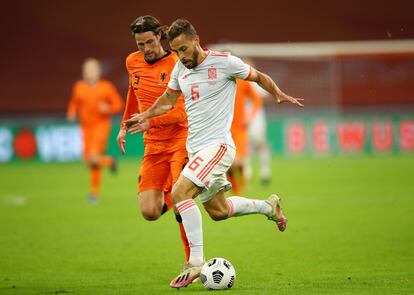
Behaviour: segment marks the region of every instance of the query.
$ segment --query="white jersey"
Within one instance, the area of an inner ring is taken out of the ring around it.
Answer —
[[[207,146],[215,144],[225,144],[235,148],[233,140],[230,131],[234,110],[234,103],[236,91],[236,78],[244,79],[248,79],[251,73],[251,68],[240,59],[227,53],[223,53],[208,51],[205,60],[193,69],[186,68],[181,62],[177,62],[172,72],[168,86],[171,91],[181,91],[185,98],[185,105],[188,118],[188,128],[187,149],[189,153],[195,153]]]

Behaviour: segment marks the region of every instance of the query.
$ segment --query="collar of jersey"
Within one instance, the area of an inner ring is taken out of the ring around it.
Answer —
[[[152,62],[149,62],[144,59],[145,62],[151,65],[155,64],[156,62],[168,56],[173,52],[169,51],[166,51],[166,54],[161,57],[157,59]]]
[[[197,65],[194,69],[198,68],[199,66],[203,64],[210,54],[211,52],[212,51],[207,48],[203,48],[204,51],[208,53],[207,54],[206,56],[201,63]]]

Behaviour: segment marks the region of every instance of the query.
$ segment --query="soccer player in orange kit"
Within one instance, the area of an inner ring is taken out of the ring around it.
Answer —
[[[248,153],[248,127],[252,119],[261,106],[261,99],[253,87],[253,84],[249,81],[238,79],[236,85],[236,92],[234,110],[234,115],[231,127],[231,132],[236,148],[236,157],[231,167],[227,172],[227,176],[232,185],[232,190],[234,194],[239,195],[243,190],[246,184],[246,168]],[[249,114],[246,111],[246,105],[249,100],[252,102],[252,108]]]
[[[123,101],[115,86],[110,82],[106,80],[101,80],[101,68],[100,63],[97,59],[89,58],[84,61],[83,66],[83,80],[76,82],[73,88],[72,95],[68,106],[67,117],[69,121],[73,121],[77,118],[79,118],[83,139],[83,157],[90,170],[90,184],[89,201],[97,201],[101,183],[101,169],[108,166],[112,171],[116,171],[116,159],[110,156],[105,155],[108,139],[111,129],[111,115],[120,112],[123,106]]]
[[[141,168],[138,179],[138,190],[141,213],[146,220],[156,220],[163,214],[172,207],[171,194],[172,186],[178,178],[183,168],[188,161],[187,151],[185,146],[187,134],[187,117],[185,112],[183,96],[181,97],[175,107],[162,116],[145,121],[141,126],[140,132],[143,132],[145,150]],[[139,50],[129,55],[126,60],[126,65],[129,76],[129,86],[125,111],[117,140],[122,153],[125,153],[126,136],[127,130],[124,122],[137,112],[141,113],[147,110],[165,90],[170,79],[170,74],[179,58],[173,53],[163,49],[161,42],[165,37],[166,27],[161,25],[155,17],[147,15],[137,18],[131,25],[131,30]],[[189,256],[189,247],[184,229],[181,222],[181,216],[176,212],[176,219],[179,225],[187,261]]]

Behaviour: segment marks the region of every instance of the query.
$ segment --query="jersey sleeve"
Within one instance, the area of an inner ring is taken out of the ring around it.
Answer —
[[[67,112],[67,116],[75,116],[77,113],[79,104],[78,93],[78,84],[76,83],[73,87],[71,97],[68,106]]]
[[[241,59],[235,56],[230,55],[228,58],[228,68],[229,76],[235,79],[237,78],[241,79],[246,80],[250,77],[252,69],[251,68],[248,64],[244,63]]]
[[[176,63],[171,73],[171,77],[169,82],[168,85],[168,89],[173,92],[181,92],[181,89],[178,81],[179,73],[179,62],[176,62]]]
[[[108,82],[108,91],[109,97],[108,95],[110,106],[110,108],[108,112],[110,114],[115,114],[122,111],[123,106],[123,102],[121,97],[118,91],[115,86],[112,83]]]
[[[130,118],[132,114],[137,113],[139,108],[138,101],[135,94],[131,84],[131,78],[130,76],[126,101],[125,108],[123,116],[121,123],[121,128],[124,128],[124,121]]]

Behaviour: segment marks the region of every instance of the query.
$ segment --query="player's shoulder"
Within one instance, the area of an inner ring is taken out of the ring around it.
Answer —
[[[215,51],[210,51],[209,54],[210,59],[212,63],[216,64],[217,63],[222,65],[225,67],[226,67],[230,64],[235,62],[238,58],[233,55],[229,52],[223,51],[225,52]]]
[[[83,80],[79,80],[75,82],[73,86],[73,90],[80,90],[86,86],[86,82]]]
[[[167,54],[162,57],[156,62],[153,65],[154,68],[161,68],[164,70],[172,71],[174,67],[179,60],[179,59],[176,53],[169,51],[167,51]]]
[[[216,51],[211,50],[209,55],[215,57],[227,57],[231,56],[231,53],[230,52],[222,51],[224,52]]]
[[[143,59],[143,54],[138,50],[139,51],[135,51],[129,54],[126,59],[127,62],[132,62],[136,60],[140,60]]]
[[[136,51],[129,54],[126,59],[126,65],[128,70],[132,68],[140,65],[144,60],[143,54],[139,51]]]
[[[100,81],[100,85],[102,85],[104,87],[115,87],[115,85],[110,81],[105,79],[101,79]]]

